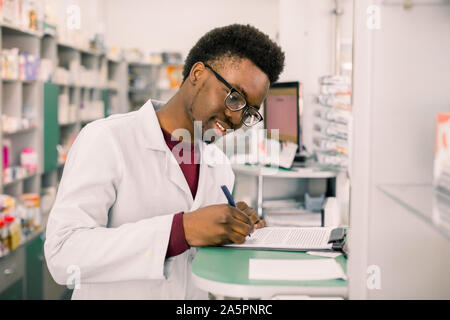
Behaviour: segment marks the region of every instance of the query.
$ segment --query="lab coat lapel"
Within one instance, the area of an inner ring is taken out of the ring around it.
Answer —
[[[216,164],[214,157],[215,156],[211,157],[211,151],[213,146],[207,146],[203,141],[198,141],[198,144],[200,152],[200,165],[199,182],[197,191],[195,199],[192,206],[191,211],[195,210],[208,203],[208,199],[215,191],[219,187],[217,183],[214,179],[213,170],[215,170]]]
[[[161,151],[166,151],[168,148],[164,140],[164,138],[151,100],[148,100],[137,112],[139,113],[138,118],[138,122],[139,128],[137,131],[137,139],[142,147],[146,149],[156,150]]]
[[[178,187],[186,194],[187,200],[188,198],[191,205],[194,201],[188,184],[179,164],[178,163],[175,157],[167,146],[166,154],[167,174],[170,181],[171,181]]]
[[[146,104],[139,110],[140,114],[139,119],[141,127],[139,131],[138,138],[141,142],[144,148],[165,153],[165,166],[164,170],[169,180],[174,184],[182,191],[192,210],[195,210],[208,203],[215,198],[214,196],[217,192],[221,192],[220,187],[226,181],[216,181],[218,175],[216,170],[220,170],[223,160],[221,151],[214,144],[208,145],[201,140],[197,141],[200,154],[200,160],[199,181],[195,199],[193,199],[189,186],[179,165],[175,157],[170,150],[166,143],[153,106],[152,100],[148,100]],[[162,103],[154,102],[157,106],[161,107]]]
[[[140,114],[138,118],[139,119],[140,127],[138,139],[140,139],[142,146],[147,149],[155,151],[160,151],[165,153],[165,171],[169,180],[175,184],[180,190],[184,192],[186,197],[191,205],[193,201],[192,195],[186,180],[176,159],[165,142],[163,134],[153,106],[152,100],[148,100],[138,111]],[[155,102],[160,107],[161,103]]]

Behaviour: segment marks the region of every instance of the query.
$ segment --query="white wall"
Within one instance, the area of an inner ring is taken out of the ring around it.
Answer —
[[[279,81],[299,81],[303,83],[304,103],[304,112],[302,120],[304,145],[312,149],[313,99],[319,90],[318,77],[334,73],[334,19],[332,13],[334,6],[334,0],[232,0],[228,1],[194,0],[190,1],[170,0],[98,0],[101,4],[101,12],[105,20],[106,40],[107,44],[128,48],[136,47],[148,51],[181,51],[185,57],[192,46],[204,33],[215,27],[235,23],[250,23],[269,35],[273,40],[277,39],[286,54],[286,67]],[[344,14],[342,18],[342,38],[352,40],[352,0],[340,0]]]
[[[374,34],[373,105],[373,176],[372,180],[374,185],[397,183],[424,183],[431,184],[432,178],[437,113],[450,111],[450,87],[448,79],[450,72],[450,6],[432,7],[424,6],[406,10],[399,6],[382,8],[382,28]],[[378,264],[384,272],[385,290],[377,291],[369,291],[369,298],[450,298],[450,281],[447,277],[447,272],[450,265],[450,243],[440,235],[433,232],[410,213],[401,213],[401,208],[393,212],[390,199],[382,198],[379,190],[373,189],[373,209],[369,221],[372,231],[369,237],[369,264]],[[418,263],[413,260],[418,248],[425,250],[421,256],[427,263]],[[390,242],[392,247],[391,252],[385,252]]]
[[[54,8],[54,14],[56,14],[61,24],[65,24],[67,16],[67,8],[71,5],[76,5],[80,7],[81,21],[81,29],[86,32],[89,38],[90,38],[96,33],[104,29],[104,23],[105,19],[103,10],[101,0],[40,0],[42,3],[50,5]]]
[[[382,17],[382,28],[374,34],[375,61],[373,78],[376,84],[373,100],[375,110],[374,115],[374,148],[378,154],[374,168],[375,183],[431,183],[434,154],[435,130],[437,112],[449,111],[450,107],[450,87],[448,77],[450,73],[450,6],[433,7],[421,6],[408,11],[399,6],[383,8]]]
[[[173,0],[45,0],[54,4],[60,17],[65,18],[67,5],[74,4],[80,5],[82,28],[91,36],[99,31],[104,31],[106,44],[118,46],[122,48],[139,48],[147,52],[170,51],[181,51],[184,57],[199,38],[212,28],[233,23],[250,23],[279,42],[286,55],[286,67],[280,78],[281,81],[299,81],[303,83],[304,111],[302,121],[304,145],[312,149],[313,99],[319,90],[318,77],[333,73],[334,69],[334,21],[332,13],[334,6],[334,0],[231,0],[227,1],[209,0],[193,0],[189,1]],[[342,39],[352,39],[352,0],[340,0],[344,13],[342,20]]]
[[[203,34],[215,27],[236,23],[251,24],[268,34],[274,40],[278,29],[278,0],[229,0],[225,1],[195,0],[186,1],[174,0],[101,0],[106,20],[106,40],[108,45],[116,45],[126,48],[139,48],[146,51],[156,52],[165,50],[170,51],[181,51],[185,59],[189,50]]]
[[[286,67],[280,78],[281,81],[302,81],[304,110],[302,119],[303,141],[305,146],[311,150],[312,144],[312,129],[314,118],[312,114],[314,107],[314,98],[319,92],[319,85],[318,80],[320,76],[334,74],[334,18],[332,14],[334,7],[334,0],[280,0],[279,15],[279,43],[286,53]],[[344,13],[342,20],[342,38],[351,39],[352,35],[352,1],[346,0],[340,0]]]
[[[400,6],[383,6],[380,1],[362,0],[357,2],[357,29],[355,42],[354,89],[354,136],[355,147],[353,153],[351,221],[352,231],[350,246],[350,297],[357,298],[450,298],[450,287],[446,270],[450,268],[449,242],[415,215],[394,202],[379,190],[379,185],[394,184],[431,184],[433,163],[436,116],[438,112],[448,112],[450,105],[450,94],[448,78],[450,71],[450,61],[448,57],[450,50],[450,6],[415,6],[410,10],[405,10]],[[366,290],[366,265],[378,265],[381,271],[381,290]],[[369,30],[366,25],[367,17],[366,8],[375,2],[380,8],[381,30]]]
[[[313,100],[319,89],[318,80],[320,76],[332,73],[332,43],[333,39],[332,28],[332,1],[314,1],[280,0],[279,18],[280,22],[280,44],[286,53],[286,67],[280,79],[282,81],[298,81],[302,82],[304,107],[301,120],[304,145],[310,150],[312,146],[313,109],[314,104]]]

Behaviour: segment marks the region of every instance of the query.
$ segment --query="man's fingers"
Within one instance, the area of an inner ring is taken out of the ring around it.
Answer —
[[[233,207],[231,207],[231,209],[232,217],[245,223],[251,226],[252,229],[253,227],[253,223],[249,216],[245,213],[238,209]]]
[[[257,228],[261,228],[265,226],[265,222],[261,219],[258,216],[256,212],[257,211],[250,207],[248,207],[244,212],[248,215],[250,219],[253,223],[256,229]]]
[[[250,234],[253,230],[253,228],[246,223],[242,222],[238,220],[234,220],[231,224],[231,228],[232,232],[238,233],[240,235],[245,237]]]
[[[249,207],[245,212],[250,218],[254,224],[259,222],[260,219],[259,218],[257,215],[256,211],[252,208]]]
[[[266,226],[265,220],[262,219],[260,220],[255,224],[255,228],[260,229],[258,228],[262,228]]]
[[[245,203],[246,202],[240,201],[236,203],[237,208],[242,211],[244,211],[248,208],[250,207]]]
[[[266,225],[265,221],[263,219],[259,218],[255,210],[254,209],[249,207],[245,212],[250,218],[254,225],[255,229],[257,229],[265,227]]]
[[[249,207],[246,203],[241,201],[236,204],[238,208],[239,209],[248,215],[253,223],[255,224],[259,222],[260,220],[258,216],[257,215],[256,210],[251,207]]]
[[[241,244],[245,242],[246,237],[238,233],[232,232],[230,235],[229,240],[233,243]]]

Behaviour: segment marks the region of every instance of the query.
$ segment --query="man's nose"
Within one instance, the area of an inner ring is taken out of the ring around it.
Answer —
[[[225,114],[226,116],[233,125],[233,129],[239,129],[242,125],[241,121],[242,113],[243,113],[245,108],[241,110],[237,111],[233,111],[227,108],[226,107]]]

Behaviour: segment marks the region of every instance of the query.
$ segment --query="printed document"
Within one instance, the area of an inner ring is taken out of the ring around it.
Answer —
[[[254,280],[283,280],[306,281],[322,280],[343,279],[347,279],[342,267],[333,259],[325,259],[302,260],[280,259],[249,259],[249,279]]]
[[[225,245],[228,247],[241,248],[285,250],[298,251],[321,250],[328,250],[332,248],[332,244],[328,244],[329,237],[333,228],[323,227],[307,227],[303,228],[299,227],[264,227],[266,228],[256,229],[254,233],[247,237],[245,243],[241,244],[233,244]]]

